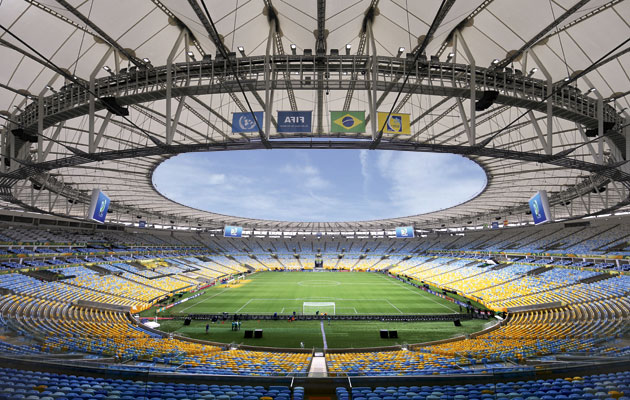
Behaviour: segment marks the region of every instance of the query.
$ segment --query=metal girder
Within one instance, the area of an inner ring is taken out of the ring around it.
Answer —
[[[317,0],[317,27],[316,46],[316,50],[317,54],[325,54],[327,49],[326,36],[325,28],[326,12],[326,0]]]
[[[274,41],[277,54],[281,55],[285,55],[285,52],[280,32],[278,14],[276,10],[273,5],[271,0],[264,0],[265,5],[269,22],[271,24],[273,19],[274,25]],[[290,79],[290,73],[282,72],[285,79],[286,87],[287,94],[290,106],[292,111],[297,111],[298,108],[295,96]]]
[[[412,50],[412,54],[416,55],[418,53],[423,54],[430,41],[433,39],[433,36],[440,25],[454,4],[456,0],[443,0],[443,1],[437,13],[434,18],[432,23],[428,31],[425,36],[424,40],[420,43]]]
[[[474,19],[474,17],[487,8],[494,0],[484,0],[481,4],[455,27],[449,34],[440,47],[436,53],[437,57],[441,56],[446,49],[449,45],[453,38],[454,33],[457,31],[461,31],[468,23]]]
[[[372,0],[370,5],[366,11],[363,20],[362,24],[362,28],[359,35],[359,43],[355,54],[361,57],[364,53],[367,42],[367,27],[368,21],[373,21],[375,15],[375,11],[378,4],[380,0]],[[359,73],[355,71],[352,72],[350,77],[351,81],[350,86],[347,91],[342,111],[348,111],[350,107]]]
[[[552,37],[566,30],[571,28],[580,23],[620,3],[625,0],[612,0],[595,9],[592,10],[576,19],[561,27],[556,29],[554,32],[550,33],[539,41],[540,42],[545,43]]]
[[[327,47],[326,39],[325,24],[326,0],[317,0],[317,19],[316,42],[316,53],[318,56],[325,55]],[[323,133],[324,96],[324,80],[325,76],[324,72],[321,71],[317,73],[317,98],[316,131],[319,135]]]
[[[563,21],[573,14],[579,9],[589,2],[591,0],[580,0],[551,23],[544,28],[537,34],[517,50],[511,53],[504,59],[498,62],[495,66],[497,68],[503,68],[509,65],[527,50],[537,43],[550,31],[559,25]]]
[[[146,65],[143,61],[131,54],[120,45],[117,41],[112,38],[105,32],[101,29],[91,20],[80,12],[74,7],[65,0],[55,0],[93,30],[97,34],[111,46],[115,48],[118,52],[126,57],[129,61],[135,65],[140,67]]]
[[[424,39],[412,52],[414,56],[414,63],[416,63],[420,54],[423,54],[430,40],[432,39],[433,35],[441,23],[448,13],[450,9],[455,2],[455,0],[443,0]],[[382,139],[383,134],[383,130],[381,127],[373,139],[370,149],[376,149],[379,145]],[[402,84],[395,102],[398,100],[398,96],[402,93],[403,89],[406,84],[411,72],[410,70],[405,74],[405,78]],[[386,120],[395,108],[396,104],[394,104],[386,117]],[[378,75],[375,71],[375,77]]]
[[[214,28],[204,13],[204,12],[199,6],[197,0],[188,0],[189,4],[210,36],[218,50],[224,57],[227,60],[228,66],[232,67],[232,62],[228,56],[228,49],[220,38],[218,33]],[[263,109],[267,109],[265,103],[252,85],[246,84],[246,85]],[[247,112],[252,111],[243,106],[239,99],[235,95],[233,91],[228,91],[231,97],[243,112]],[[267,148],[270,148],[270,145],[265,137],[265,133],[260,128],[259,133],[261,140],[265,143]],[[276,128],[277,126],[276,119],[272,117],[271,121]],[[237,82],[240,89],[241,87],[239,79],[237,77]]]

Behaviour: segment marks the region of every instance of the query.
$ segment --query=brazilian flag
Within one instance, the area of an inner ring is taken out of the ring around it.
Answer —
[[[366,129],[365,124],[365,111],[331,111],[331,133],[364,133]]]

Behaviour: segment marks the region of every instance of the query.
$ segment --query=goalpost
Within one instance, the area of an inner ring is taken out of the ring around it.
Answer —
[[[331,315],[335,315],[336,308],[335,306],[335,302],[303,302],[303,306],[302,315],[315,315],[318,310],[321,316],[325,313]]]

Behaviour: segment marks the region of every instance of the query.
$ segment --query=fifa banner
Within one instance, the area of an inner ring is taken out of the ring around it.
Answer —
[[[536,225],[547,222],[551,221],[551,213],[548,199],[547,194],[545,190],[541,190],[529,199],[529,204],[533,219],[533,220]]]
[[[312,111],[278,111],[277,126],[277,133],[312,133]]]
[[[365,111],[331,111],[331,133],[364,133],[366,130],[365,115]]]
[[[499,223],[497,221],[493,221],[491,224],[491,228],[494,229],[498,229],[499,227]]]
[[[381,129],[384,134],[411,135],[410,124],[410,114],[397,114],[393,113],[391,114],[384,112],[378,112],[378,120],[379,132]]]
[[[109,208],[110,202],[109,197],[104,194],[101,190],[97,189],[93,189],[91,196],[91,202],[88,211],[87,219],[100,223],[104,223]]]
[[[234,113],[232,121],[232,133],[244,133],[259,132],[259,127],[262,129],[264,122],[264,112],[260,111],[261,112],[253,112],[255,113],[248,112]]]
[[[242,237],[242,233],[243,229],[242,227],[234,226],[225,226],[224,231],[224,237]]]
[[[408,226],[404,227],[396,227],[395,231],[396,233],[396,238],[414,238],[414,230],[413,226]]]
[[[145,228],[146,226],[146,221],[140,220],[138,224],[139,224],[139,228]]]

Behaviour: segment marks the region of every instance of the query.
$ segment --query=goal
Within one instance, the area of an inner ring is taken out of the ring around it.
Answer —
[[[303,302],[303,306],[302,315],[315,315],[318,310],[321,316],[325,313],[331,315],[335,315],[336,308],[335,306],[335,302]]]

